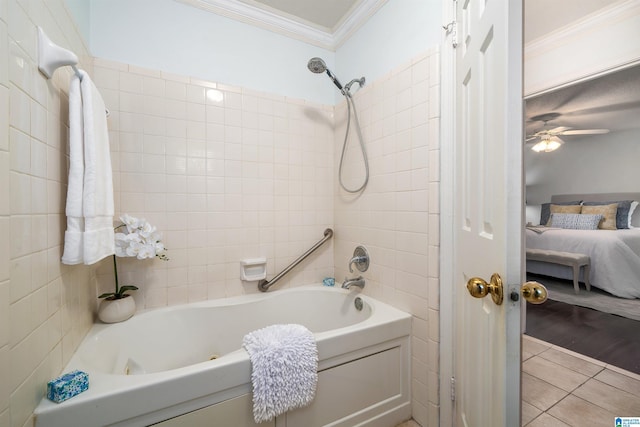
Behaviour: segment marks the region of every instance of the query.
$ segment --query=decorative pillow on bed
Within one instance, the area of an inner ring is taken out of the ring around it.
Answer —
[[[548,225],[550,218],[551,210],[550,210],[552,203],[545,203],[541,205],[540,222],[541,225]],[[571,205],[581,205],[581,200],[576,201],[554,203],[554,205],[564,205],[562,206]]]
[[[578,214],[582,213],[581,212],[581,205],[561,205],[551,204],[550,209],[550,214],[552,215],[555,213]]]
[[[637,206],[637,202],[630,200],[626,200],[622,201],[593,202],[584,202],[583,205],[586,206],[599,206],[612,204],[617,203],[618,205],[616,216],[616,229],[626,229],[631,228],[630,223],[631,217],[635,208],[633,210],[631,206]]]
[[[583,214],[599,214],[603,216],[603,219],[598,228],[608,230],[616,230],[616,218],[618,207],[618,203],[611,203],[613,204],[603,205],[587,206],[583,205],[581,212]]]
[[[566,229],[589,230],[597,230],[600,223],[604,216],[600,214],[586,214],[564,213],[551,213],[550,226]]]

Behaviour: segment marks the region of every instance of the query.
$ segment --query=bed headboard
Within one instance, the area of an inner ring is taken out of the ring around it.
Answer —
[[[608,193],[586,194],[575,194],[555,195],[551,196],[551,202],[553,203],[566,202],[578,200],[593,202],[601,202],[621,200],[634,200],[640,202],[640,193],[630,193]],[[640,227],[640,205],[634,212],[631,222],[632,226],[636,227]]]

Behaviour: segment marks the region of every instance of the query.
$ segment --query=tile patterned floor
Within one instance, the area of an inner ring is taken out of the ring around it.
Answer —
[[[613,427],[615,416],[640,417],[640,375],[635,374],[523,334],[522,397],[522,425],[528,427]],[[409,420],[395,427],[421,427],[415,421]]]
[[[397,427],[421,427],[418,423],[413,420],[408,420],[410,421],[406,421],[396,426]]]
[[[522,409],[523,427],[603,427],[614,426],[614,417],[619,416],[640,416],[640,375],[635,374],[525,335],[523,339],[523,372]]]

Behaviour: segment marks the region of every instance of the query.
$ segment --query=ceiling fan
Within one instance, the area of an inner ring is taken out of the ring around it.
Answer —
[[[549,113],[540,115],[531,118],[532,121],[544,121],[543,129],[527,136],[525,142],[529,142],[538,138],[541,140],[533,146],[531,150],[538,152],[548,152],[553,151],[560,147],[565,142],[558,136],[571,135],[581,135],[604,134],[608,133],[610,129],[575,129],[565,126],[561,126],[550,129],[547,128],[548,121],[553,120],[561,115],[558,113]]]

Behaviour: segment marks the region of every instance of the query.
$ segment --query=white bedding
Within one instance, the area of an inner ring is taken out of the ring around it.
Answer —
[[[590,280],[591,284],[614,295],[625,298],[640,298],[640,229],[606,230],[580,230],[550,229],[540,233],[526,229],[526,248],[544,249],[587,254],[591,257],[591,265]],[[567,279],[572,279],[572,272],[570,268],[546,263],[528,261],[527,266],[527,272],[540,274]]]

